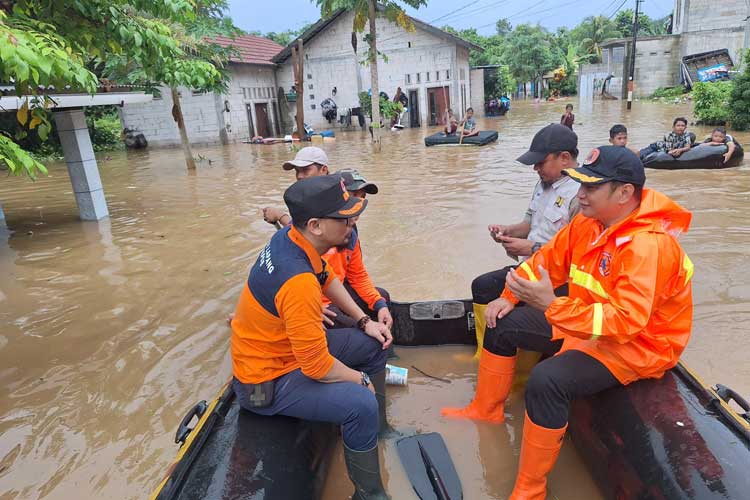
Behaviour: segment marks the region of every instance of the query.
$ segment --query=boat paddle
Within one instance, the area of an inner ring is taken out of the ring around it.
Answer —
[[[463,493],[461,483],[450,455],[443,439],[439,433],[434,432],[402,438],[397,441],[397,451],[407,476],[417,496],[422,500],[463,500]]]

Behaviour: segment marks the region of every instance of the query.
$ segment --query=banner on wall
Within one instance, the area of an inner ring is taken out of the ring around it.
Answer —
[[[697,73],[699,81],[706,82],[728,77],[729,67],[725,64],[719,64],[711,66],[697,69]]]

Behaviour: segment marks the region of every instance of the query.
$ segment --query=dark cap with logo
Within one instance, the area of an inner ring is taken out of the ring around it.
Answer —
[[[615,181],[641,186],[645,184],[646,178],[643,164],[638,156],[626,147],[616,146],[599,146],[588,154],[581,167],[565,169],[562,173],[583,184],[598,184]]]
[[[337,172],[337,174],[341,175],[344,181],[345,186],[348,191],[354,191],[363,190],[368,194],[377,194],[379,190],[376,184],[369,182],[355,169],[347,168],[349,169],[343,169]]]
[[[285,191],[284,200],[294,221],[306,221],[312,218],[330,218],[347,219],[360,215],[367,205],[367,200],[352,196],[345,187],[343,178],[337,174],[306,178],[296,182]]]
[[[570,129],[560,124],[550,124],[538,131],[533,138],[528,151],[516,159],[519,162],[528,165],[533,165],[542,162],[548,154],[566,151],[577,151],[578,141],[577,135]]]

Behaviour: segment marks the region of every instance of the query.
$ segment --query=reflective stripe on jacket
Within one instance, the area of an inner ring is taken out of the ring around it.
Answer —
[[[326,264],[312,246],[296,228],[290,226],[277,232],[263,249],[252,269],[241,293],[234,318],[232,322],[231,351],[234,376],[244,383],[259,383],[273,379],[299,368],[310,378],[319,379],[326,375],[333,365],[334,359],[329,353],[324,329],[321,320],[321,294],[335,278],[334,274],[326,271]]]
[[[582,351],[599,360],[624,384],[643,378],[659,377],[676,364],[690,337],[693,312],[691,286],[693,264],[674,237],[679,233],[687,231],[692,215],[660,192],[644,189],[641,207],[623,221],[606,229],[597,221],[579,214],[550,241],[518,268],[519,275],[537,281],[539,264],[548,270],[554,288],[569,282],[569,297],[557,297],[544,313],[552,326],[554,339],[564,339],[561,352],[573,349]],[[514,302],[519,302],[507,287],[501,295]]]

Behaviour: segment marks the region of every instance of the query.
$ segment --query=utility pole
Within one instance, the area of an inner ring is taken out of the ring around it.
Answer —
[[[639,6],[645,0],[636,0],[635,13],[634,12],[633,29],[632,50],[631,55],[628,82],[627,106],[627,110],[631,110],[634,90],[635,87],[634,78],[636,51],[636,47],[638,27]]]
[[[301,142],[306,138],[306,131],[304,127],[304,91],[303,87],[304,83],[304,51],[301,37],[297,42],[296,46],[292,46],[292,66],[294,75],[297,98],[296,105],[297,111],[296,118],[297,132]]]

